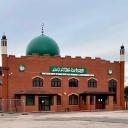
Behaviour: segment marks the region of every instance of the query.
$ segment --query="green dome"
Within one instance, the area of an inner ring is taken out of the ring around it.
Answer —
[[[31,55],[35,53],[41,55],[48,54],[52,56],[57,55],[61,54],[60,53],[59,48],[57,44],[54,40],[49,37],[45,35],[41,35],[37,37],[31,40],[31,41],[27,47],[26,51],[26,55]]]

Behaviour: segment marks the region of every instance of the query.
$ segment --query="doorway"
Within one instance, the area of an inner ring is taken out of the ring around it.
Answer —
[[[43,96],[39,96],[39,111],[50,111],[50,96],[44,95]]]
[[[103,95],[97,95],[96,98],[96,109],[105,109],[105,101],[107,100],[107,96]]]

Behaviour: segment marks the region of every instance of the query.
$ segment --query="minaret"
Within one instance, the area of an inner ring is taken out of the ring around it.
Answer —
[[[125,50],[123,44],[120,49],[120,101],[121,109],[125,109],[125,105],[124,92],[124,87],[125,73]]]
[[[5,34],[2,36],[1,43],[1,54],[7,54],[7,40]]]
[[[125,50],[123,44],[120,49],[120,62],[126,61],[125,60]]]
[[[1,42],[1,52],[2,66],[2,75],[3,79],[2,94],[2,98],[4,99],[8,99],[8,62],[7,47],[7,39],[5,35],[5,33],[2,37]]]

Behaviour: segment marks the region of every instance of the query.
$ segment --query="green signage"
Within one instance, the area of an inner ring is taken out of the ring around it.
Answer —
[[[50,66],[50,73],[61,73],[74,74],[86,74],[87,73],[87,69],[85,68],[69,67],[60,67]]]

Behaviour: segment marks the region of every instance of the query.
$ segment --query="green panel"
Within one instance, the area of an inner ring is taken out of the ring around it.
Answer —
[[[87,69],[85,68],[71,67],[60,67],[50,66],[50,72],[53,73],[63,73],[76,74],[87,74]]]
[[[61,54],[60,53],[60,52],[59,48],[57,44],[54,40],[49,37],[45,35],[41,35],[37,37],[32,40],[31,41],[27,47],[26,51],[26,55],[31,55],[35,53],[41,55],[48,54],[52,56],[57,55]]]
[[[35,103],[35,96],[33,95],[27,95],[26,98],[26,105],[29,106],[33,106]]]

